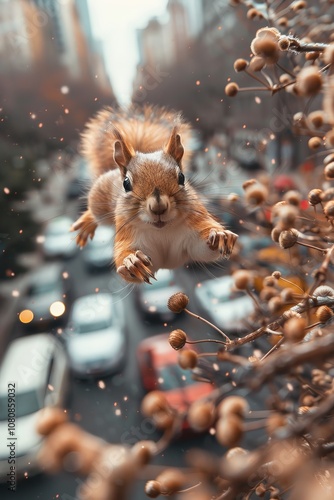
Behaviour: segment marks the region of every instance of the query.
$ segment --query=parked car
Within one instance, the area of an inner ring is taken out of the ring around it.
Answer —
[[[105,269],[111,266],[113,262],[114,250],[114,235],[115,233],[113,228],[108,226],[98,226],[95,232],[94,238],[92,240],[88,240],[87,244],[83,250],[83,259],[88,269],[91,270]]]
[[[22,324],[29,328],[39,329],[43,329],[65,323],[71,299],[71,295],[70,282],[67,273],[65,272],[62,264],[56,262],[52,262],[39,268],[31,274],[27,288],[19,303],[18,317]]]
[[[66,353],[60,341],[50,334],[41,333],[25,337],[18,338],[11,342],[0,365],[0,482],[6,482],[11,480],[11,471],[14,480],[22,479],[28,475],[40,472],[40,467],[37,461],[37,455],[44,438],[36,432],[36,423],[42,410],[49,407],[63,407],[66,401],[68,388],[68,365]]]
[[[175,293],[182,291],[175,281],[175,272],[167,269],[159,269],[155,275],[156,281],[152,280],[151,284],[144,284],[136,288],[136,301],[139,309],[146,319],[155,319],[165,321],[169,321],[174,318],[175,314],[168,309],[167,305],[169,297]]]
[[[121,301],[115,303],[112,295],[107,293],[97,293],[83,296],[75,300],[70,313],[69,322],[63,337],[69,357],[71,368],[75,376],[82,378],[107,375],[119,371],[124,363],[126,351],[126,341],[124,313]]]
[[[244,322],[249,315],[254,311],[254,305],[252,299],[243,292],[235,290],[233,286],[234,282],[232,276],[222,276],[222,277],[206,280],[199,284],[195,289],[195,297],[202,313],[217,326],[226,332],[239,333],[245,329]]]
[[[75,239],[75,234],[69,231],[74,221],[73,219],[67,216],[59,216],[49,222],[45,229],[43,245],[42,247],[45,258],[53,258],[57,257],[66,258],[71,258],[77,253],[78,249]]]
[[[194,402],[207,395],[213,390],[213,386],[209,383],[196,381],[192,376],[191,371],[182,369],[177,362],[178,358],[178,352],[171,348],[168,341],[169,334],[164,333],[151,337],[147,338],[141,341],[137,349],[137,358],[142,382],[144,389],[148,392],[154,390],[164,391],[167,400],[171,406],[181,412],[189,407]],[[188,427],[186,420],[184,423],[184,430]]]

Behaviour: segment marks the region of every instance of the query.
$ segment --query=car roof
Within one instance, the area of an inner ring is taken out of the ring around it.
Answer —
[[[83,323],[87,322],[91,322],[92,317],[92,313],[97,314],[100,320],[109,319],[112,315],[112,310],[113,300],[111,294],[107,293],[97,293],[95,294],[89,294],[78,298],[74,301],[71,312],[71,316],[70,321],[78,322]]]
[[[54,350],[56,340],[50,334],[39,333],[15,339],[9,345],[5,353],[0,366],[0,394],[7,392],[9,382],[15,383],[16,390],[20,390],[24,386],[29,385],[29,388],[39,387],[43,381],[43,375],[49,366],[51,356]]]
[[[63,265],[59,263],[55,262],[51,262],[46,265],[40,267],[32,272],[29,278],[30,283],[53,281],[57,280],[61,275],[63,271]]]

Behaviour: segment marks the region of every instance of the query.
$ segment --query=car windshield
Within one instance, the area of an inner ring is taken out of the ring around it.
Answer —
[[[45,282],[40,282],[35,284],[30,287],[28,291],[28,295],[30,296],[43,295],[60,288],[59,284],[53,281]]]
[[[42,408],[43,404],[42,399],[36,390],[31,390],[31,391],[20,393],[16,393],[15,400],[15,418],[19,418],[36,412]],[[8,418],[10,410],[10,403],[8,399],[8,395],[0,395],[0,421],[6,421]]]
[[[187,386],[196,382],[196,381],[192,379],[190,370],[184,370],[179,366],[175,364],[170,364],[160,368],[157,373],[158,377],[159,387],[160,390],[165,391],[180,388]]]
[[[82,334],[89,333],[106,329],[110,327],[111,323],[107,319],[101,320],[100,321],[95,319],[94,321],[90,322],[88,321],[84,323],[76,323],[73,328],[74,333],[80,333]]]

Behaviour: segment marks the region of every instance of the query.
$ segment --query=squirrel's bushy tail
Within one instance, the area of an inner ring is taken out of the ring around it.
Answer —
[[[105,108],[98,112],[87,124],[82,136],[80,152],[88,161],[91,172],[96,177],[111,169],[117,168],[114,158],[114,144],[117,139],[115,135],[115,129],[120,133],[124,141],[136,151],[146,153],[161,150],[167,143],[173,128],[177,125],[185,151],[182,164],[185,170],[190,160],[191,152],[187,146],[191,137],[192,133],[190,124],[183,120],[181,114],[161,107],[147,105],[140,108],[134,106],[124,109]]]

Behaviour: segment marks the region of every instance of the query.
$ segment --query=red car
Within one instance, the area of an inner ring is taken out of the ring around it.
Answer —
[[[170,405],[179,411],[185,411],[191,404],[212,391],[214,387],[209,383],[196,381],[192,377],[191,370],[184,370],[178,364],[178,352],[171,347],[168,341],[169,334],[162,334],[144,339],[138,346],[137,355],[142,380],[144,388],[148,391],[157,390],[164,391],[166,397]],[[189,427],[185,421],[184,428]]]

